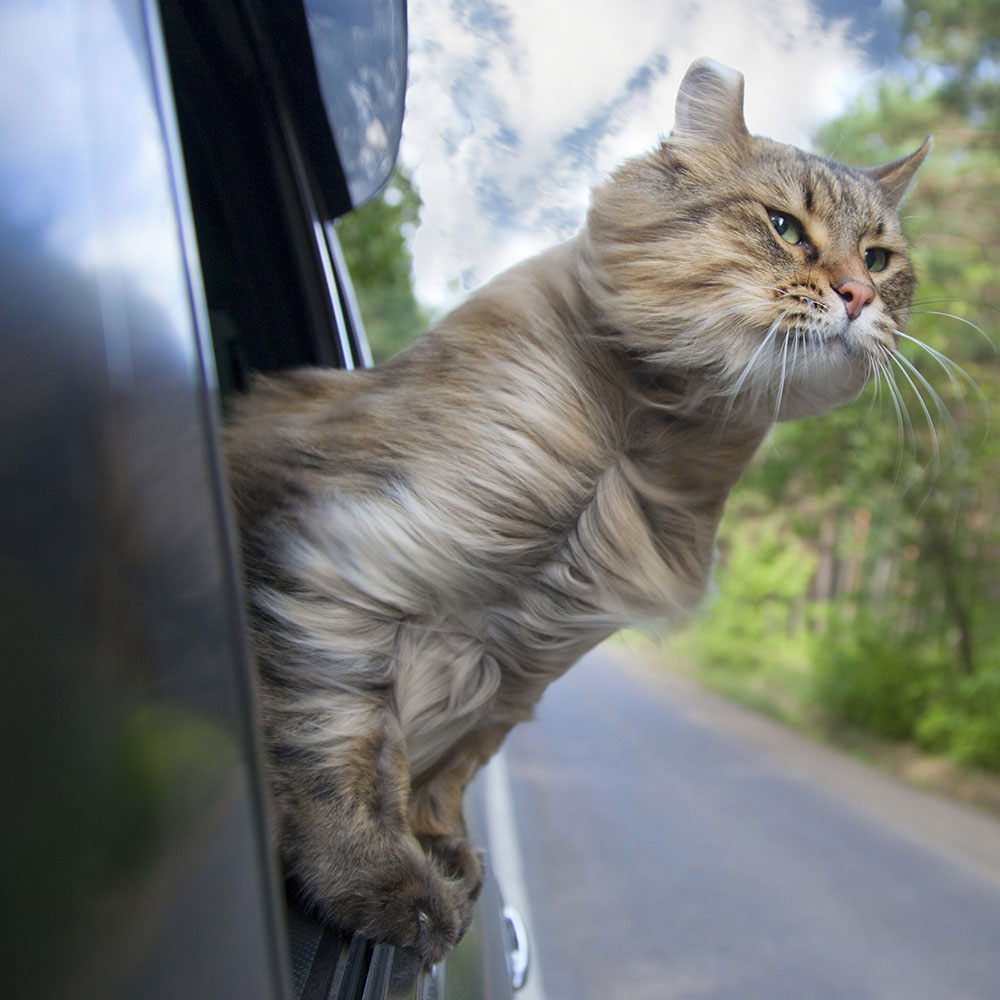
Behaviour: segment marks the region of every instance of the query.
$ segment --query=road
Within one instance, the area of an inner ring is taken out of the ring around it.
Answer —
[[[492,782],[508,782],[513,813],[506,817],[520,851],[513,876],[498,862],[501,886],[510,897],[526,886],[535,960],[528,996],[546,1000],[1000,1000],[1000,823],[917,791],[675,680],[621,663],[598,649],[549,689],[534,721],[512,733]]]

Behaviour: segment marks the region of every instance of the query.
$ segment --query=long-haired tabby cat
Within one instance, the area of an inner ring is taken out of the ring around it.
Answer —
[[[728,493],[774,421],[819,413],[855,397],[897,348],[915,281],[895,211],[930,143],[904,159],[872,170],[845,167],[748,133],[742,116],[743,76],[707,59],[691,66],[679,90],[674,129],[656,150],[627,162],[595,192],[585,227],[576,237],[496,278],[398,357],[369,372],[306,370],[264,379],[237,408],[226,433],[232,485],[241,528],[269,767],[284,864],[328,919],[376,939],[412,947],[427,961],[437,961],[464,932],[481,879],[481,860],[465,839],[462,790],[515,724],[528,718],[546,686],[593,646],[627,622],[688,614],[698,605],[710,574],[716,531]]]

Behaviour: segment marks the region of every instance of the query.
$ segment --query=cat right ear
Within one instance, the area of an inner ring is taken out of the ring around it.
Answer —
[[[876,182],[886,198],[894,208],[898,208],[903,198],[912,184],[917,170],[932,148],[932,137],[928,136],[920,147],[910,155],[882,166],[861,170]]]
[[[741,73],[713,59],[704,58],[696,61],[690,66],[680,86],[676,102],[675,124],[669,138],[676,140],[701,144],[739,141],[749,137],[743,114],[744,78]]]

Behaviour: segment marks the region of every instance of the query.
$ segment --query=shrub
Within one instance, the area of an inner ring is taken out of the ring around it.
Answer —
[[[925,748],[944,752],[959,762],[1000,770],[1000,669],[993,668],[981,671],[970,677],[963,678],[925,710],[915,728],[916,739]]]
[[[874,625],[857,627],[846,640],[834,631],[819,639],[814,657],[815,673],[815,697],[820,707],[836,721],[867,730],[891,739],[913,738],[918,722],[927,710],[929,701],[940,682],[942,667],[939,661],[913,642],[900,643],[888,636],[878,634]]]

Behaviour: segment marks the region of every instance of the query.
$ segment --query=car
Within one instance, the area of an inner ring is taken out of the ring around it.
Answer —
[[[362,366],[371,361],[333,221],[378,193],[392,172],[399,141],[405,85],[406,23],[404,0],[8,0],[0,9],[0,220],[4,503],[2,557],[4,884],[8,916],[0,996],[155,998],[509,998],[524,966],[524,935],[489,877],[471,928],[454,952],[434,969],[422,968],[412,953],[344,935],[318,922],[287,893],[275,855],[264,780],[240,569],[218,432],[228,403],[256,373],[303,365]],[[482,792],[469,796],[469,825],[483,837]]]

